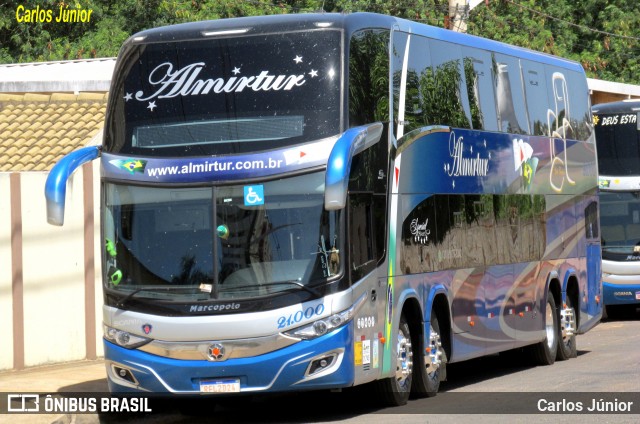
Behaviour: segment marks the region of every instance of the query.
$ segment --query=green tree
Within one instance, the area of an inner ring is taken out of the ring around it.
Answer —
[[[468,32],[477,35],[579,61],[583,66],[590,77],[607,80],[637,84],[640,83],[640,24],[640,4],[635,0],[582,0],[577,8],[575,2],[568,0],[492,0],[477,7],[470,14]]]
[[[367,11],[397,16],[442,27],[447,23],[449,0],[119,0],[31,0],[22,2],[0,2],[0,63],[7,63],[115,56],[120,46],[128,36],[145,29],[177,23],[242,16],[291,13],[303,13],[323,10],[327,12],[346,12]],[[580,61],[590,77],[621,82],[640,84],[640,3],[636,0],[582,0],[577,7],[575,0],[487,0],[469,13],[468,33]],[[83,23],[19,22],[19,6],[24,14],[25,10],[43,9],[57,12],[61,7],[73,9],[78,7],[92,11],[91,20]]]

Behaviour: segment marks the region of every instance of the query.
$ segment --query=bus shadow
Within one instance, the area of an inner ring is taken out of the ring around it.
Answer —
[[[339,421],[377,412],[383,408],[366,385],[362,387],[347,389],[340,392],[321,391],[272,394],[264,394],[252,396],[220,397],[172,397],[152,402],[154,412],[142,414],[99,414],[99,423],[121,423],[125,422],[148,423],[277,423],[305,423]]]
[[[607,318],[603,318],[602,322],[629,321],[636,321],[640,320],[640,308],[636,305],[618,305],[614,306],[607,306]]]
[[[109,414],[98,414],[96,420],[88,422],[113,423],[135,422],[140,423],[198,423],[202,422],[225,423],[298,423],[329,422],[346,420],[369,414],[381,413],[385,414],[410,413],[416,408],[424,409],[423,402],[410,401],[406,407],[387,407],[380,400],[379,395],[372,383],[358,387],[346,389],[339,392],[324,391],[296,392],[227,397],[209,396],[190,397],[170,396],[152,399],[153,413]],[[453,391],[478,383],[537,367],[524,352],[512,351],[507,353],[497,354],[448,365],[448,380],[440,384],[440,391],[444,396],[439,399],[435,397],[434,402],[447,401],[445,393]],[[106,391],[106,380],[102,379],[65,387],[60,390],[72,392]],[[589,354],[590,350],[578,350],[578,356]]]
[[[447,365],[447,381],[441,383],[440,388],[440,392],[452,391],[470,385],[524,371],[539,366],[532,361],[527,352],[520,349],[513,350],[475,359]],[[577,357],[590,353],[589,350],[577,350]]]
[[[84,393],[82,394],[93,393],[108,394],[108,384],[106,378],[96,379],[62,387],[57,391],[63,393]]]

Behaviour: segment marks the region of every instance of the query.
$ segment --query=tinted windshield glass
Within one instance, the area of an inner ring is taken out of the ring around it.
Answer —
[[[114,96],[108,116],[105,146],[106,152],[152,156],[205,155],[251,152],[284,146],[335,135],[340,132],[341,32],[326,30],[219,39],[211,39],[174,43],[159,43],[132,47],[121,59],[120,74],[116,74]]]
[[[632,253],[635,246],[640,246],[640,192],[610,192],[600,191],[600,206],[602,245],[603,250],[614,253]]]
[[[595,129],[598,154],[599,174],[609,176],[623,176],[640,175],[640,130],[639,132],[636,112],[630,113],[621,113],[606,115],[596,115],[594,122],[596,122]]]
[[[339,272],[338,213],[325,211],[323,202],[324,176],[322,172],[258,184],[202,188],[151,188],[107,184],[105,192],[104,230],[106,250],[105,280],[108,287],[127,294],[139,289],[145,291],[135,296],[177,300],[197,300],[250,298],[288,290],[299,290],[301,286],[317,286]]]

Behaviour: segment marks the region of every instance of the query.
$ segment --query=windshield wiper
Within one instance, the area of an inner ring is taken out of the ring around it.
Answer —
[[[136,289],[131,292],[126,296],[116,303],[116,307],[121,309],[137,294],[142,291],[160,290],[169,292],[174,291],[189,289],[194,289],[192,287],[169,286],[171,287],[143,287]]]
[[[321,297],[322,295],[318,290],[314,289],[303,284],[298,281],[292,280],[286,280],[288,281],[283,281],[259,284],[240,286],[229,288],[224,288],[220,289],[220,292],[240,290],[241,289],[255,288],[275,286],[284,285],[293,285],[299,288],[312,294],[317,297]]]

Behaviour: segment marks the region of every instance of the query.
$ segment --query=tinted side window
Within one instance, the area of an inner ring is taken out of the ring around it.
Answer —
[[[465,76],[460,45],[434,40],[429,40],[432,64],[431,73],[425,74],[425,80],[421,82],[421,92],[428,97],[425,103],[426,108],[425,115],[429,124],[437,124],[463,128],[471,128],[471,116],[469,102],[467,95]]]
[[[566,139],[567,138],[573,138],[573,133],[571,125],[571,102],[569,96],[569,91],[567,81],[564,73],[552,70],[550,77],[551,81],[549,86],[550,96],[550,103],[549,107],[550,123],[549,136]]]
[[[463,195],[446,195],[437,197],[441,206],[441,213],[436,216],[439,232],[444,234],[442,241],[441,247],[438,252],[438,265],[440,269],[448,269],[465,267],[469,258],[463,253],[463,249],[466,249],[465,240],[466,221],[465,212],[465,200]],[[448,205],[448,210],[444,208]]]
[[[592,132],[591,127],[590,98],[585,76],[578,73],[566,70],[558,70],[547,66],[547,71],[550,115],[554,117],[551,126],[551,131],[556,133],[558,138],[567,138],[581,140],[589,140]]]
[[[439,242],[436,226],[436,196],[428,196],[414,206],[410,206],[406,204],[412,200],[413,195],[409,195],[403,198],[403,208],[412,209],[404,220],[402,227],[402,255],[401,266],[402,272],[406,274],[426,272],[432,271],[437,269],[438,261],[437,253],[441,243]]]
[[[572,97],[572,119],[575,119],[574,125],[575,135],[575,139],[580,140],[595,142],[593,135],[593,122],[591,112],[591,103],[586,79],[584,75],[576,72],[567,72],[566,75]]]
[[[596,201],[589,203],[585,210],[585,230],[587,239],[595,239],[599,238],[599,233],[598,210],[598,205]]]
[[[463,237],[463,255],[465,266],[477,266],[494,264],[496,260],[496,247],[494,231],[495,223],[494,223],[492,195],[464,195],[464,218],[462,235]]]
[[[498,131],[498,122],[491,64],[491,56],[488,52],[481,50],[463,47],[462,52],[464,56],[464,66],[468,97],[470,105],[473,128],[494,131]]]
[[[394,57],[396,57],[394,70],[394,101],[400,109],[397,117],[402,128],[401,135],[428,125],[444,125],[463,128],[471,128],[472,114],[468,98],[469,92],[465,72],[472,78],[474,72],[471,63],[465,69],[460,46],[415,35],[399,34],[397,44],[394,37]],[[401,71],[404,52],[400,49],[406,50],[407,41],[409,45],[409,56],[407,60],[407,68],[405,76]],[[480,113],[476,106],[474,113],[475,119],[479,126]]]
[[[426,126],[430,122],[430,118],[425,114],[425,102],[429,97],[428,89],[425,85],[431,72],[431,62],[429,52],[429,43],[428,39],[420,36],[403,34],[405,41],[409,43],[406,74],[399,71],[394,74],[394,87],[398,86],[397,90],[394,90],[396,102],[399,108],[397,117],[402,130],[399,135],[405,134],[413,130]],[[406,51],[406,44],[403,45],[405,50],[401,53],[404,55]],[[404,92],[399,88],[404,87]],[[404,108],[402,114],[400,109]]]
[[[598,163],[598,170],[601,175],[618,176],[630,176],[640,174],[640,127],[640,117],[634,113],[616,113],[612,114],[598,114],[595,123],[595,132],[597,145]]]
[[[404,105],[400,105],[400,96],[401,92],[404,88],[403,73],[403,68],[404,58],[407,53],[407,43],[409,43],[409,36],[408,34],[396,31],[397,32],[393,32],[393,48],[391,54],[391,61],[393,85],[393,133],[399,139],[404,133],[404,122],[398,122],[404,120],[400,113],[400,109],[405,107]]]
[[[548,112],[549,108],[549,104],[547,94],[547,79],[545,75],[545,69],[543,65],[538,63],[522,60],[522,69],[523,75],[527,109],[529,121],[529,127],[532,135],[549,135],[549,116]]]
[[[388,53],[389,37],[389,30],[362,30],[353,35],[350,43],[349,58],[349,126],[352,127],[375,122],[389,122],[389,57]]]
[[[495,80],[495,87],[500,127],[501,131],[520,134],[524,134],[528,133],[528,124],[523,93],[522,82],[519,61],[515,58],[495,53],[493,65]]]
[[[105,151],[118,154],[162,157],[222,155],[261,151],[285,147],[336,135],[343,131],[341,119],[342,101],[342,32],[335,30],[323,30],[211,39],[129,45],[123,51],[114,75],[105,128]]]
[[[417,205],[406,217],[403,224],[402,270],[406,273],[415,273],[489,265],[518,263],[539,260],[544,253],[546,245],[545,211],[546,207],[544,195],[517,195],[467,194],[465,195],[432,195]]]
[[[356,193],[350,192],[348,205],[349,257],[349,266],[352,281],[357,281],[373,270],[378,262],[384,258],[385,250],[384,246],[385,238],[385,231],[387,227],[386,216],[386,196],[370,193]]]
[[[539,260],[544,253],[546,242],[545,214],[546,204],[544,196],[540,195],[506,195],[494,197],[494,211],[496,223],[496,236],[498,247],[498,263],[515,263]]]
[[[349,226],[350,240],[349,247],[350,261],[349,266],[353,282],[357,281],[373,269],[375,265],[374,237],[372,237],[372,194],[351,194],[349,200]]]

